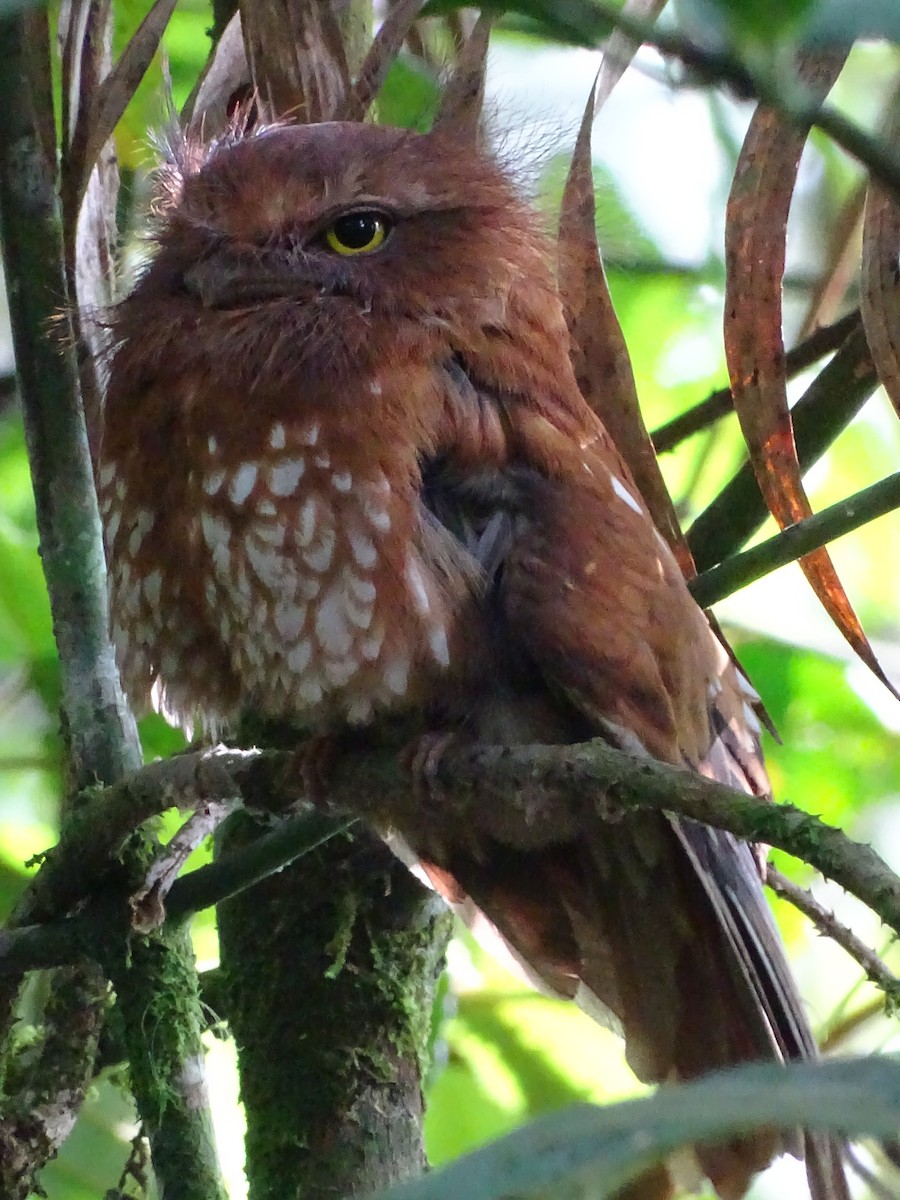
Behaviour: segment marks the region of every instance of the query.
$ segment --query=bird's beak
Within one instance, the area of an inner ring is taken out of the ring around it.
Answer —
[[[188,291],[197,297],[206,308],[217,309],[235,308],[276,299],[313,297],[317,289],[309,280],[299,277],[296,264],[271,257],[240,255],[230,252],[215,252],[186,270],[184,274],[184,284]]]

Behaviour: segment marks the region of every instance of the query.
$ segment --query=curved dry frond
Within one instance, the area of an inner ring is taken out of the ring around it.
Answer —
[[[250,95],[252,88],[251,76],[243,36],[239,10],[228,21],[218,41],[212,49],[204,70],[182,112],[182,123],[201,131],[202,137],[213,137],[227,127],[236,103]]]
[[[334,119],[341,110],[350,91],[350,76],[344,32],[332,0],[245,0],[241,7],[243,31],[253,84],[259,99],[261,114],[265,120],[288,116],[306,123]]]
[[[761,106],[755,112],[739,158],[728,203],[726,230],[726,262],[725,347],[735,406],[759,486],[770,512],[783,529],[813,514],[804,489],[786,388],[785,354],[781,324],[781,287],[784,270],[787,220],[806,131],[787,124],[772,111]],[[828,551],[823,547],[800,559],[802,569],[824,608],[857,654],[892,691],[833,566]],[[841,71],[846,52],[806,56],[800,70],[805,83],[823,99]]]
[[[571,341],[571,356],[581,392],[605,425],[616,447],[629,467],[656,524],[677,557],[683,571],[688,578],[696,572],[639,406],[630,358],[610,296],[597,241],[595,223],[595,200],[590,151],[595,95],[592,89],[584,114],[563,195],[558,238],[559,285]]]
[[[640,48],[641,43],[617,27],[607,38],[603,47],[603,58],[595,85],[594,106],[594,117],[598,114]],[[626,0],[621,11],[621,15],[651,22],[655,20],[666,5],[667,0]]]
[[[422,6],[422,0],[398,0],[390,8],[363,61],[356,82],[341,109],[341,117],[345,120],[363,120],[382,85],[406,38]]]
[[[487,12],[481,12],[458,56],[455,69],[444,89],[434,123],[435,128],[452,126],[459,131],[470,133],[474,140],[480,124],[483,106],[489,41],[493,18]]]
[[[864,218],[861,293],[861,311],[868,341],[879,377],[896,411],[900,417],[900,276],[898,272],[898,253],[900,249],[900,202],[877,185],[871,182],[866,197]],[[895,95],[886,135],[893,145],[900,139],[900,89]]]

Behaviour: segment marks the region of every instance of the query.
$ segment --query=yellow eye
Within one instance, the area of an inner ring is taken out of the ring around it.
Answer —
[[[389,230],[389,224],[384,216],[374,211],[357,211],[340,216],[325,232],[325,243],[337,253],[346,256],[368,254],[378,249],[384,242]]]

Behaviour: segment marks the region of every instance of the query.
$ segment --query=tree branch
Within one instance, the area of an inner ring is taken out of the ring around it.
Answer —
[[[879,384],[862,327],[854,330],[840,349],[818,375],[791,411],[800,467],[806,471],[817,461],[854,417]],[[698,572],[703,572],[734,554],[761,526],[769,514],[750,463],[746,462],[710,505],[697,517],[687,534]]]
[[[785,529],[759,545],[727,559],[689,582],[690,589],[699,606],[706,608],[781,567],[799,559],[809,552],[846,534],[900,507],[900,471]]]
[[[630,809],[653,808],[725,829],[745,840],[776,846],[812,865],[868,905],[891,929],[900,934],[900,880],[873,850],[796,807],[739,792],[690,772],[646,759],[636,759],[598,740],[568,747],[475,745],[450,749],[440,763],[438,783],[453,799],[451,804],[422,808],[393,749],[346,757],[335,766],[327,810],[307,808],[256,843],[251,859],[230,858],[178,883],[169,897],[179,918],[273,872],[332,832],[325,818],[330,812],[345,820],[360,816],[380,828],[393,824],[410,831],[440,822],[444,828],[477,829],[507,845],[529,850],[581,836],[590,825]],[[55,876],[52,891],[69,895],[73,903],[98,887],[100,862],[85,863],[78,857],[81,842],[102,834],[110,855],[138,821],[162,811],[177,800],[182,805],[264,794],[280,809],[304,805],[303,785],[292,754],[273,751],[229,751],[220,747],[210,751],[195,751],[147,767],[132,777],[95,795],[77,841],[64,841],[54,849],[34,883],[39,886],[45,871]],[[34,931],[34,953],[41,963],[67,943],[58,926],[53,934]],[[20,966],[28,957],[27,935],[15,935],[0,947],[0,973],[6,954]],[[91,937],[75,925],[73,943],[83,952]],[[129,796],[140,800],[137,810],[130,810]]]
[[[98,782],[109,783],[140,767],[141,751],[134,722],[122,695],[108,632],[105,563],[75,349],[85,354],[71,313],[74,302],[65,271],[64,243],[76,245],[77,205],[69,211],[69,227],[63,230],[59,208],[56,146],[46,12],[35,10],[0,21],[3,61],[0,65],[0,215],[16,358],[41,549],[60,664],[68,782],[77,792]],[[136,1099],[150,1135],[160,1191],[172,1200],[220,1200],[225,1195],[218,1177],[208,1114],[202,1099],[203,1079],[196,977],[189,939],[182,929],[151,938],[102,942],[96,954],[114,983],[124,1023]],[[69,1038],[45,1039],[42,1062],[61,1044],[56,1068],[66,1116],[55,1123],[61,1139],[67,1133],[92,1072],[97,1035],[83,1036],[88,1027],[99,1027],[108,989],[95,966],[81,968],[77,987],[67,987]],[[17,1144],[28,1124],[25,1117],[15,1129],[5,1125],[3,1162],[13,1167],[2,1176],[2,1194],[11,1198],[30,1193],[33,1174],[60,1143]],[[89,40],[68,29],[75,57],[105,43],[102,26],[110,17],[102,5],[83,6],[93,23]],[[13,923],[31,922],[42,915],[30,889],[17,909]],[[0,1025],[11,1018],[19,981],[12,978],[1,997]],[[135,839],[122,854],[126,868],[137,866],[150,841]],[[83,818],[77,803],[63,802],[62,836]],[[34,1094],[32,1081],[22,1078],[21,1104]],[[58,340],[48,337],[51,321],[64,328]]]
[[[810,920],[820,932],[835,942],[863,968],[867,978],[884,993],[884,1005],[889,1015],[896,1013],[900,1007],[900,980],[891,972],[874,952],[845,925],[815,899],[809,891],[799,887],[769,864],[766,875],[766,884],[779,896],[787,900]]]
[[[733,399],[729,386],[714,391],[704,400],[656,429],[651,435],[657,454],[669,452],[689,437],[707,428],[716,421],[733,411]],[[860,311],[856,309],[833,323],[816,330],[786,354],[785,363],[786,378],[790,379],[805,370],[827,354],[838,349],[850,334],[861,327]]]
[[[660,28],[654,23],[600,4],[581,7],[584,0],[567,0],[566,6],[554,5],[555,15],[560,19],[563,6],[576,15],[581,35],[603,23],[619,29],[637,42],[655,47],[662,54],[677,59],[703,79],[718,84],[730,85],[741,97],[753,97],[801,128],[817,127],[867,169],[872,177],[896,198],[900,199],[900,159],[892,146],[867,132],[833,108],[816,100],[796,76],[784,78],[784,58],[777,58],[773,66],[771,57],[752,65],[728,49],[710,49],[699,45],[677,32]]]

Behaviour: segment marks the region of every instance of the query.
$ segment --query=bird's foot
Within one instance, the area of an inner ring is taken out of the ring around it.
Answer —
[[[416,738],[403,752],[402,761],[411,774],[414,795],[418,805],[424,807],[444,806],[448,799],[449,793],[438,777],[442,759],[448,750],[458,739],[456,732],[430,732]]]
[[[329,787],[333,771],[342,743],[341,736],[331,733],[310,736],[294,753],[290,769],[299,773],[303,782],[306,802],[320,808],[327,806]]]

